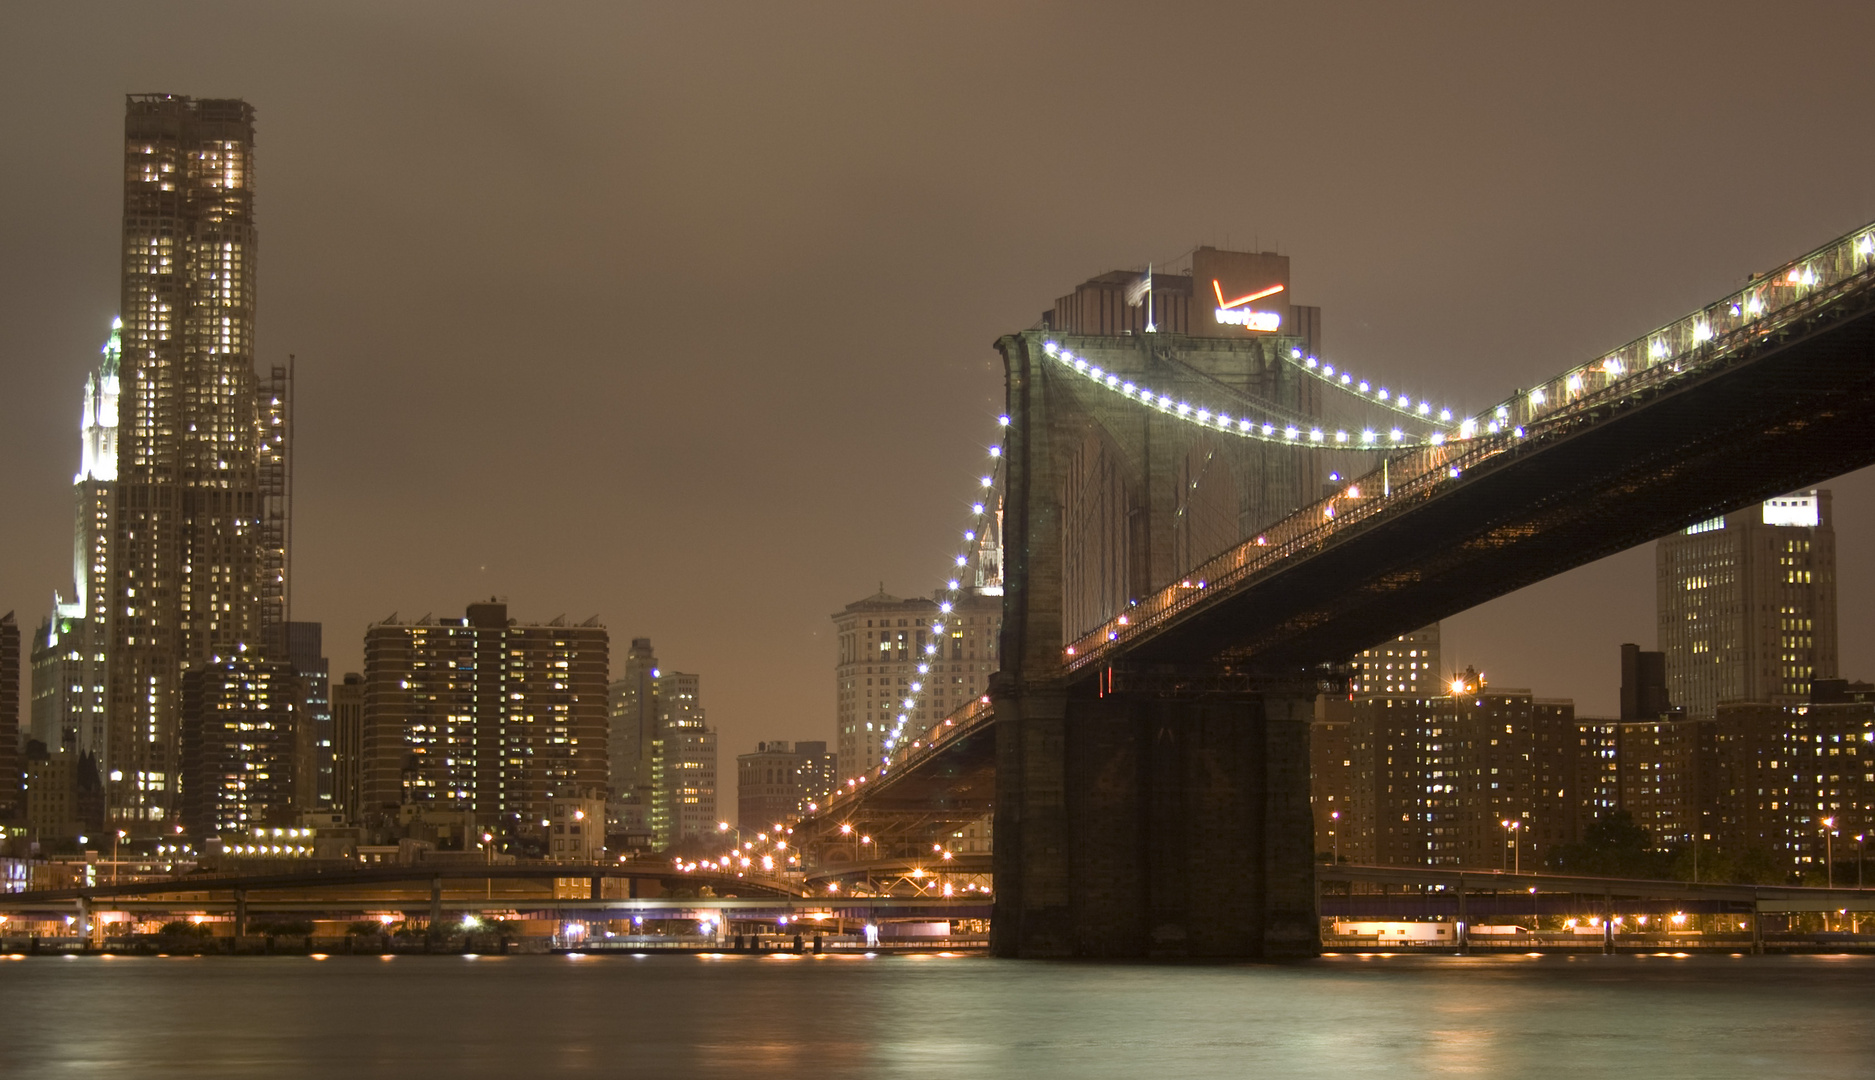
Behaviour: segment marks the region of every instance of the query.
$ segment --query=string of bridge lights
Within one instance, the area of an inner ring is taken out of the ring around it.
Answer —
[[[1003,448],[1000,442],[987,447],[987,465],[978,479],[979,491],[971,503],[968,527],[961,533],[963,546],[953,558],[952,571],[939,594],[938,615],[930,624],[931,639],[925,644],[916,669],[916,677],[908,685],[892,724],[883,737],[882,763],[876,774],[881,775],[891,767],[897,749],[907,738],[906,728],[912,716],[923,703],[926,696],[926,684],[939,655],[948,617],[953,614],[964,593],[966,573],[973,551],[978,549],[989,518],[994,512],[993,493],[1003,465]],[[868,778],[855,776],[845,782],[850,791]],[[998,416],[999,429],[1006,430],[1011,422],[1007,415]]]
[[[1345,370],[1338,372],[1332,364],[1326,363],[1312,355],[1305,355],[1301,349],[1291,349],[1287,358],[1292,365],[1322,381],[1401,415],[1424,421],[1432,421],[1435,417],[1438,423],[1450,424],[1454,414],[1450,409],[1423,399],[1415,403],[1409,394],[1393,394],[1385,387],[1357,377]]]
[[[1446,432],[1435,430],[1423,438],[1409,438],[1403,429],[1396,426],[1383,433],[1370,428],[1355,432],[1342,429],[1304,428],[1293,423],[1230,415],[1194,406],[1104,370],[1050,340],[1043,344],[1043,353],[1091,381],[1126,398],[1206,429],[1273,444],[1324,448],[1373,448],[1404,449],[1441,445],[1449,438]],[[1430,405],[1426,416],[1392,405],[1386,406],[1418,421],[1430,419]],[[1450,410],[1439,410],[1441,422],[1450,422]]]

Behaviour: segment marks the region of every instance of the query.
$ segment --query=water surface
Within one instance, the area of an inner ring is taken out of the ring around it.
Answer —
[[[663,957],[32,958],[0,963],[0,1077],[524,1078],[911,1077],[1475,1077],[1875,1077],[1875,957],[1340,956],[1290,965],[1185,966],[1001,961],[982,957]]]

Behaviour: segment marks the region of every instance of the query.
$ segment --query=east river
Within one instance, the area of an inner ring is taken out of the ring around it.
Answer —
[[[658,1078],[999,1078],[1422,1077],[1868,1078],[1875,1075],[1875,957],[1338,956],[1294,965],[1171,965],[1014,962],[978,957],[657,957],[31,958],[0,962],[0,1077],[475,1078],[605,1077]]]

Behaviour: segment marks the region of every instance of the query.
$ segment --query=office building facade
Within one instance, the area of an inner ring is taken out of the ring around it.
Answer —
[[[845,779],[877,769],[887,753],[884,743],[901,713],[907,714],[906,731],[916,734],[988,692],[988,676],[995,671],[1002,604],[999,585],[970,590],[948,615],[940,612],[938,602],[923,598],[900,599],[882,591],[854,603],[832,616],[836,633],[836,711],[838,766]]]
[[[1355,654],[1349,666],[1349,693],[1357,695],[1382,695],[1403,698],[1432,698],[1447,692],[1447,677],[1441,665],[1440,626],[1436,623]]]
[[[1583,823],[1577,785],[1578,737],[1572,701],[1535,697],[1529,690],[1492,687],[1473,669],[1445,679],[1444,694],[1406,698],[1385,693],[1356,695],[1343,713],[1324,711],[1314,726],[1320,745],[1312,749],[1317,851],[1347,861],[1392,865],[1493,869],[1535,866],[1559,845],[1578,840]]]
[[[654,844],[659,849],[718,835],[717,735],[707,725],[701,697],[700,676],[688,673],[659,671],[654,687],[659,716],[652,747],[652,799],[650,821]]]
[[[737,823],[743,832],[752,836],[797,819],[802,799],[800,767],[803,760],[792,742],[779,740],[758,743],[756,751],[737,756]]]
[[[606,857],[606,798],[597,791],[583,795],[571,794],[554,795],[548,798],[545,855],[548,861],[587,864],[596,864]]]
[[[797,759],[795,770],[797,787],[799,793],[795,813],[796,818],[818,811],[840,784],[837,754],[823,740],[795,741],[794,748]]]
[[[290,620],[285,626],[286,658],[298,678],[302,694],[296,736],[294,786],[299,809],[307,813],[330,809],[332,796],[332,722],[329,662],[323,654],[322,623]]]
[[[1665,657],[1665,675],[1669,700],[1693,719],[1711,719],[1723,702],[1800,703],[1807,700],[1812,680],[1837,676],[1836,562],[1830,491],[1812,490],[1776,498],[1692,526],[1656,544],[1658,644]]]
[[[1738,856],[1752,851],[1767,854],[1782,871],[1813,876],[1830,854],[1840,862],[1856,856],[1855,837],[1875,832],[1875,685],[1821,679],[1812,700],[1803,704],[1729,703],[1721,706],[1713,726],[1714,796],[1708,800],[1715,848]]]
[[[199,843],[250,832],[260,826],[284,827],[294,824],[305,793],[301,792],[305,692],[291,662],[269,660],[242,652],[230,657],[215,657],[187,672],[182,681],[179,782],[181,798],[181,823]]]
[[[24,766],[25,793],[24,797],[27,837],[48,851],[64,844],[88,843],[103,831],[103,795],[95,759],[86,753],[50,751],[35,740],[26,747]]]
[[[604,795],[607,777],[607,631],[593,619],[575,627],[560,619],[547,624],[522,624],[508,618],[506,604],[491,601],[469,604],[465,618],[400,622],[393,617],[367,628],[359,760],[361,815],[368,820],[394,818],[403,806],[472,813],[477,824],[515,835],[541,835],[552,797]]]
[[[354,824],[360,821],[364,806],[362,783],[363,745],[364,677],[358,673],[346,673],[340,682],[330,687],[332,747],[331,760],[330,808],[343,823]]]
[[[656,688],[660,670],[650,638],[634,638],[623,659],[621,676],[608,686],[610,722],[608,743],[610,792],[614,803],[630,802],[647,807],[650,801],[653,745],[659,716]]]

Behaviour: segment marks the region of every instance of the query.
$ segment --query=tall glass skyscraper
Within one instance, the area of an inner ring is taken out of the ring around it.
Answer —
[[[283,656],[287,597],[290,374],[279,366],[264,381],[255,371],[254,110],[246,102],[151,94],[128,98],[125,137],[118,421],[105,606],[109,674],[103,761],[109,814],[116,827],[152,832],[177,814],[181,674],[220,658],[250,653]]]

